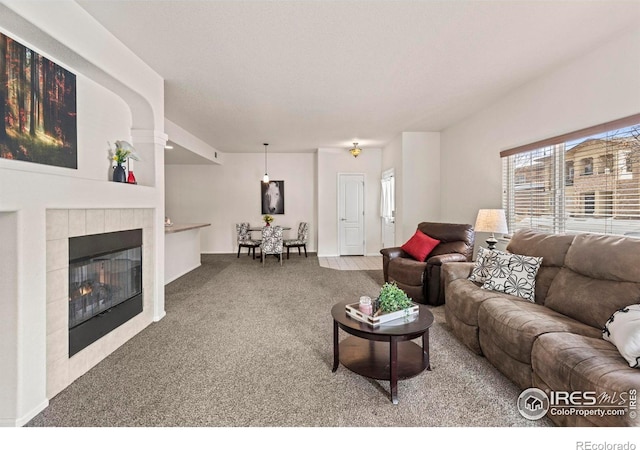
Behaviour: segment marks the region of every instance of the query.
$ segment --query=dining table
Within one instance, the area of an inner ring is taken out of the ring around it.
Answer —
[[[262,231],[263,227],[262,226],[260,227],[251,227],[250,226],[249,231]],[[282,230],[284,231],[291,230],[291,227],[289,226],[281,226]]]

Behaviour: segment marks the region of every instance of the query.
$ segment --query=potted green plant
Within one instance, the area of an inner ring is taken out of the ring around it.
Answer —
[[[270,226],[271,222],[274,220],[273,216],[269,215],[265,215],[264,217],[263,215],[263,219],[266,225],[266,226]]]
[[[384,313],[388,313],[403,310],[412,306],[412,301],[403,290],[398,287],[395,282],[387,282],[381,287],[378,303],[380,312]]]

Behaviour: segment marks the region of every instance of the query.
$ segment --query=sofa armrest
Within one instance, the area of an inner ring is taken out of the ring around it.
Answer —
[[[447,254],[437,255],[427,259],[427,263],[430,265],[441,265],[446,263],[455,262],[467,262],[467,258],[465,255],[458,253],[451,253]]]
[[[391,259],[398,257],[409,257],[409,255],[400,248],[402,247],[394,247],[390,248],[384,248],[380,250],[380,252],[383,256],[388,258]]]
[[[446,285],[447,284],[457,279],[465,279],[469,277],[472,271],[474,266],[474,262],[450,262],[448,263],[444,263],[442,267],[444,281]]]

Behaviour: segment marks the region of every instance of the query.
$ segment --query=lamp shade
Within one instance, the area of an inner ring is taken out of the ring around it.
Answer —
[[[474,229],[477,232],[485,232],[507,234],[508,230],[505,213],[504,209],[480,209],[478,213]]]

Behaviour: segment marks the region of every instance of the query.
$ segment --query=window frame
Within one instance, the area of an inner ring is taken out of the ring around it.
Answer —
[[[614,215],[620,215],[619,220],[640,220],[640,190],[632,204],[635,214],[628,218],[615,213],[615,201],[609,189],[597,189],[592,193],[592,199],[588,209],[585,200],[586,191],[579,192],[573,185],[579,183],[579,178],[594,184],[602,176],[610,177],[613,182],[633,179],[633,165],[640,165],[640,151],[635,145],[626,153],[608,153],[610,143],[616,140],[615,134],[600,139],[599,135],[635,127],[640,131],[640,113],[631,116],[506,150],[500,152],[503,169],[503,206],[506,210],[509,229],[512,233],[516,229],[515,216],[526,217],[519,224],[518,228],[530,228],[555,233],[564,233],[569,222],[570,233],[576,232],[572,218],[599,218],[614,221]],[[565,161],[565,153],[575,146],[574,142],[583,139],[587,142],[591,139],[604,141],[603,148],[607,153],[599,154],[594,152],[592,157],[588,152],[579,159],[575,152],[569,160]],[[588,232],[612,234],[613,225],[607,226],[605,221],[604,231],[599,231],[599,226],[593,225],[594,229]],[[521,178],[528,174],[527,183],[517,183],[516,176]],[[536,196],[535,191],[542,184],[545,194]],[[576,212],[576,202],[581,203],[582,214]],[[568,165],[573,166],[573,174],[568,173]],[[584,164],[585,160],[591,160],[590,168]],[[628,137],[640,138],[633,132]],[[632,234],[640,235],[632,228]],[[570,217],[564,213],[568,209]],[[531,161],[526,165],[527,157]],[[539,164],[544,164],[541,171]]]

